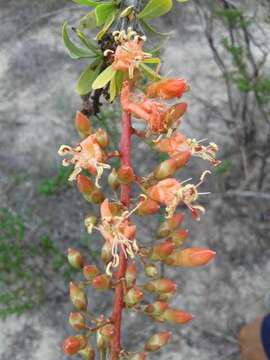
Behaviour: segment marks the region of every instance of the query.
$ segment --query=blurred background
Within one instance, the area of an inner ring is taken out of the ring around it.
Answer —
[[[170,15],[164,17],[155,24],[160,31],[174,31],[169,39],[150,38],[150,45],[164,42],[162,70],[164,74],[186,78],[191,85],[191,91],[184,97],[190,106],[180,129],[188,137],[207,138],[219,145],[222,163],[203,187],[213,193],[202,200],[208,211],[199,223],[190,221],[187,216],[185,223],[190,232],[189,246],[207,246],[217,252],[216,260],[206,268],[167,272],[178,283],[178,294],[172,304],[193,313],[196,317],[189,325],[175,328],[173,341],[165,350],[150,357],[168,360],[233,360],[240,359],[237,338],[241,325],[270,310],[270,249],[269,245],[270,197],[269,171],[270,165],[270,58],[270,4],[268,0],[227,0],[191,0],[184,5],[176,5]],[[65,19],[73,26],[85,10],[69,1],[0,0],[0,164],[0,360],[60,360],[65,358],[59,350],[59,345],[66,335],[72,333],[67,324],[67,314],[71,310],[67,290],[68,280],[78,277],[66,263],[65,250],[69,247],[75,247],[83,251],[91,262],[97,262],[102,241],[100,237],[90,236],[85,232],[83,221],[85,214],[91,211],[91,205],[85,203],[74,187],[66,181],[71,169],[62,167],[57,151],[60,144],[75,144],[78,140],[73,124],[74,114],[81,106],[81,101],[74,91],[75,81],[87,62],[71,60],[61,41],[60,28]],[[138,349],[138,345],[157,328],[164,328],[136,315],[128,314],[124,317],[124,344],[130,349]],[[101,120],[93,119],[94,124],[109,129],[113,144],[118,144],[118,107],[105,105],[101,114]],[[159,159],[157,154],[148,154],[142,145],[134,144],[134,163],[141,174],[150,170]],[[92,294],[90,304],[93,311],[108,313],[110,306],[109,297],[102,294]],[[139,220],[139,240],[150,241],[158,222],[149,223],[149,218]],[[195,158],[180,176],[182,180],[191,177],[197,180],[205,164]]]

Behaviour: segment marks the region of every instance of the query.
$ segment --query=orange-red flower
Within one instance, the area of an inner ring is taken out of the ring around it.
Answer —
[[[162,80],[155,82],[152,84],[148,85],[145,92],[146,92],[147,97],[152,98],[159,97],[165,100],[168,100],[173,98],[176,97],[180,98],[184,93],[186,91],[190,88],[189,87],[187,83],[184,79],[162,79]]]
[[[105,158],[105,154],[101,147],[96,138],[96,134],[90,135],[75,147],[73,148],[67,145],[61,145],[57,153],[61,156],[69,155],[73,156],[69,159],[64,159],[62,163],[64,167],[65,166],[74,165],[74,169],[72,173],[69,178],[70,182],[76,179],[78,174],[84,169],[93,175],[97,175],[97,179],[96,184],[99,188],[98,180],[101,176],[105,168],[110,168],[110,166],[104,163]]]
[[[112,64],[113,69],[116,70],[129,73],[129,77],[132,79],[134,74],[134,70],[138,68],[145,58],[151,57],[151,54],[148,54],[143,51],[143,40],[140,36],[136,36],[132,39],[123,41],[120,45],[118,45],[113,56],[114,60]]]
[[[190,152],[191,155],[196,156],[208,161],[215,166],[219,165],[220,161],[216,159],[216,154],[218,150],[218,146],[214,143],[210,143],[210,144],[206,146],[202,145],[194,139],[187,138],[179,132],[175,131],[170,138],[165,138],[161,140],[155,144],[155,149],[161,152],[166,152],[172,158],[177,160],[180,153]]]
[[[98,229],[106,241],[107,241],[111,248],[113,259],[107,266],[107,273],[110,274],[111,272],[110,270],[112,266],[117,267],[119,263],[119,254],[118,256],[119,247],[120,245],[127,257],[127,253],[132,259],[138,250],[135,237],[136,230],[136,226],[132,224],[127,218],[131,215],[126,211],[119,211],[119,214],[113,214],[112,208],[113,204],[108,201],[106,198],[100,206],[101,218],[101,224],[97,226],[97,231]]]
[[[197,185],[180,183],[175,178],[169,178],[161,181],[147,190],[147,194],[152,200],[156,201],[161,204],[166,205],[167,216],[168,218],[172,217],[178,205],[185,204],[189,209],[193,217],[199,220],[199,212],[197,211],[205,212],[205,210],[202,206],[198,204],[193,203],[197,201],[199,194],[197,188],[203,182],[205,175],[210,171],[205,171],[202,175],[200,181]]]
[[[124,111],[127,111],[131,113],[137,118],[145,121],[147,125],[148,132],[152,134],[159,134],[167,132],[172,126],[177,126],[179,122],[179,118],[185,113],[187,107],[187,103],[179,103],[172,106],[168,106],[165,104],[148,98],[143,94],[137,95],[130,92],[129,84],[126,80],[123,85],[121,93],[121,105]]]

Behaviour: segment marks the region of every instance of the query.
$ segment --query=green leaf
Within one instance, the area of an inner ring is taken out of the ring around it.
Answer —
[[[151,34],[152,35],[160,36],[165,37],[171,36],[170,35],[174,32],[163,33],[158,31],[151,25],[142,19],[140,19],[140,22],[145,31]]]
[[[160,59],[158,58],[147,58],[149,59],[144,59],[143,63],[150,64],[158,64],[160,63]]]
[[[96,7],[95,11],[97,26],[101,26],[105,24],[108,18],[109,16],[110,18],[111,13],[114,12],[116,8],[115,8],[114,4],[110,3],[106,4],[102,4]]]
[[[110,82],[115,75],[116,74],[116,70],[113,69],[112,65],[111,65],[108,67],[97,77],[92,85],[92,87],[94,90],[98,89],[103,88]]]
[[[98,48],[91,40],[86,37],[84,33],[82,33],[79,29],[75,29],[76,34],[82,43],[83,44],[93,52],[97,55],[101,56],[102,54],[99,50]]]
[[[172,7],[172,0],[149,0],[149,1],[142,11],[138,14],[138,18],[140,19],[149,20],[164,15],[170,11]]]
[[[86,58],[90,58],[93,57],[93,53],[88,49],[84,49],[79,47],[72,42],[69,37],[67,30],[67,23],[64,23],[62,27],[62,38],[65,45],[69,52],[70,57],[74,59]]]
[[[190,0],[175,0],[180,3],[184,3]]]
[[[71,0],[74,2],[78,4],[83,6],[96,7],[101,4],[100,3],[100,2],[89,0]]]
[[[161,80],[162,78],[161,76],[150,67],[142,63],[139,66],[143,72],[144,72],[146,76],[153,80]]]
[[[113,102],[114,98],[115,99],[117,92],[116,80],[116,76],[114,76],[110,82],[109,90],[110,98],[110,102]]]
[[[80,19],[79,23],[79,27],[82,29],[92,29],[97,27],[97,23],[95,10],[93,10],[91,11]]]
[[[111,16],[107,18],[107,20],[104,26],[100,32],[96,35],[96,39],[100,41],[107,32],[113,23],[116,17],[116,12],[115,10],[112,14],[111,12]]]
[[[92,85],[94,81],[97,77],[99,73],[101,68],[101,64],[95,67],[94,64],[90,64],[86,69],[84,69],[79,78],[76,85],[76,92],[80,95],[84,95],[89,93],[92,89]]]

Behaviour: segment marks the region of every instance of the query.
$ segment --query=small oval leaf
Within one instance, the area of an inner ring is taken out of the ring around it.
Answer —
[[[111,81],[114,76],[115,76],[116,72],[113,68],[111,64],[110,66],[105,69],[95,80],[92,86],[92,87],[94,90],[98,89],[103,88]]]
[[[92,85],[99,73],[101,68],[101,64],[95,67],[91,64],[85,69],[84,69],[79,78],[76,85],[76,92],[80,95],[84,95],[92,91]]]
[[[79,5],[92,7],[96,7],[101,4],[99,3],[101,2],[98,2],[90,0],[71,0],[74,2],[78,4]]]
[[[69,52],[70,57],[74,59],[86,58],[90,58],[93,57],[93,53],[88,49],[84,49],[79,47],[72,42],[69,37],[67,30],[67,23],[64,23],[62,27],[62,38],[65,45]]]
[[[115,6],[111,3],[107,3],[109,4],[102,4],[96,7],[95,11],[97,26],[101,26],[105,24],[108,18],[109,16],[110,18],[111,13],[115,11]]]
[[[170,11],[172,7],[172,0],[149,0],[149,1],[142,11],[138,14],[138,18],[140,19],[149,20],[164,15]]]

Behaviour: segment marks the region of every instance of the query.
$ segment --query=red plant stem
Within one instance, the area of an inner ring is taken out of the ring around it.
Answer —
[[[125,275],[127,267],[127,260],[126,256],[120,246],[119,251],[119,265],[116,271],[115,276],[116,283],[115,290],[113,307],[112,311],[111,320],[115,327],[115,332],[111,344],[111,360],[118,360],[121,349],[121,322],[123,306],[123,285],[121,280]],[[121,158],[121,165],[131,165],[130,159],[131,147],[131,140],[132,132],[130,114],[127,112],[122,112],[122,130],[119,150]],[[121,185],[121,195],[120,199],[123,204],[128,208],[130,201],[130,190],[129,185]]]

